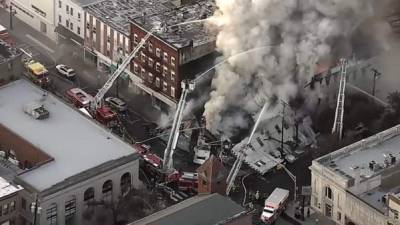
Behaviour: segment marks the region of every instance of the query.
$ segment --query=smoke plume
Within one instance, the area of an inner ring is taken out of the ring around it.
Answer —
[[[350,34],[367,18],[374,14],[373,0],[216,0],[218,9],[211,20],[213,24],[221,27],[217,37],[217,48],[226,58],[230,57],[228,62],[217,68],[215,77],[212,82],[212,90],[209,101],[205,105],[205,115],[208,129],[215,133],[231,136],[235,134],[237,130],[247,126],[246,115],[254,115],[266,101],[270,104],[269,108],[272,112],[278,106],[279,100],[289,101],[301,92],[305,83],[309,81],[313,74],[314,66],[319,61],[351,55],[351,46],[344,44],[336,45],[349,39]],[[248,54],[232,57],[236,54],[259,47],[261,48]]]

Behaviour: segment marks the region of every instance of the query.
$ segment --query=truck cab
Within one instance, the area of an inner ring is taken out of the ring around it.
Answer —
[[[26,70],[28,76],[32,81],[40,86],[40,87],[45,88],[50,84],[50,80],[48,71],[45,67],[45,66],[38,62],[32,60],[30,61],[29,61],[25,64]]]
[[[289,195],[289,191],[285,189],[277,188],[269,195],[269,196],[265,201],[264,209],[263,210],[260,218],[264,223],[271,224],[275,221],[284,210],[286,206]]]

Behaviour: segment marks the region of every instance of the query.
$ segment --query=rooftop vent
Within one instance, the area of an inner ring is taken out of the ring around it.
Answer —
[[[24,106],[24,112],[36,119],[40,120],[45,119],[49,117],[49,112],[44,106],[44,105],[37,102],[30,102]]]

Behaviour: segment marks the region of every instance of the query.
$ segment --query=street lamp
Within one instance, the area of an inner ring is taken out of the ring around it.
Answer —
[[[40,215],[41,213],[42,208],[39,206],[38,205],[38,198],[36,194],[35,199],[35,203],[34,201],[31,205],[31,211],[34,215],[33,224],[34,225],[38,224],[36,223],[37,219],[37,215]]]
[[[17,14],[16,10],[14,10],[12,5],[10,1],[9,11],[10,15],[10,20],[9,18],[10,22],[10,30],[13,30],[13,17],[16,13]]]

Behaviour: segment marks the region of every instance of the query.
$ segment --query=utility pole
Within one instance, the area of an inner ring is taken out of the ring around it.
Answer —
[[[9,18],[10,22],[10,26],[9,26],[11,31],[12,29],[13,31],[13,7],[10,1],[9,11],[10,15],[10,20]]]
[[[37,215],[40,213],[41,207],[38,206],[38,196],[36,193],[35,198],[35,202],[31,204],[31,211],[34,215],[33,221],[33,225],[37,225]]]
[[[373,84],[372,95],[375,96],[376,80],[381,74],[377,69],[373,68],[371,69],[373,73]]]

